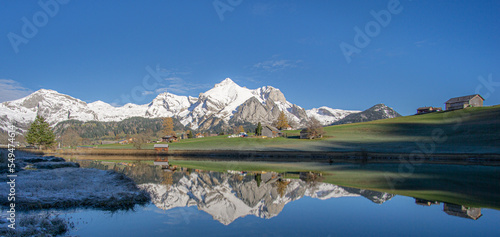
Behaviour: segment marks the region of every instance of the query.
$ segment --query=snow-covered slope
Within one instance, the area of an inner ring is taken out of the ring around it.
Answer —
[[[10,124],[14,124],[19,128],[25,128],[34,120],[37,115],[42,115],[51,125],[65,120],[74,119],[85,121],[98,119],[97,114],[92,110],[88,106],[85,102],[67,95],[61,94],[53,90],[41,89],[23,98],[16,100],[2,103],[0,106],[0,124],[2,125],[1,129],[6,130],[5,128]]]
[[[124,105],[120,107],[114,107],[104,102],[100,101],[96,101],[88,104],[88,108],[96,114],[96,118],[94,120],[107,122],[110,121],[120,121],[130,117],[139,116],[144,116],[145,112],[147,109],[147,105],[138,105],[130,103]],[[76,120],[87,121],[87,120],[75,118]]]
[[[107,103],[99,101],[88,103],[52,90],[41,89],[26,97],[17,100],[6,102],[0,104],[0,130],[6,131],[10,124],[15,124],[18,129],[24,132],[37,115],[41,115],[53,126],[60,122],[71,119],[83,121],[89,121],[93,120],[106,122],[111,121],[120,121],[132,117],[158,118],[163,117],[176,117],[182,124],[194,129],[207,130],[214,127],[229,127],[234,123],[246,122],[255,123],[259,122],[266,123],[271,123],[277,119],[280,111],[284,111],[288,118],[291,125],[295,128],[304,127],[310,117],[315,117],[325,125],[330,124],[357,111],[351,111],[337,110],[324,107],[307,111],[300,107],[287,101],[283,93],[278,89],[270,86],[266,86],[252,90],[245,87],[240,86],[230,79],[226,78],[211,89],[200,94],[198,98],[185,96],[180,96],[169,93],[160,94],[148,104],[141,105],[129,104],[119,107],[114,107]]]
[[[342,119],[351,114],[360,112],[362,111],[352,110],[348,110],[334,109],[324,106],[319,108],[314,108],[306,111],[307,114],[309,118],[315,117],[318,121],[320,121],[322,125],[330,125]]]
[[[202,129],[208,129],[221,123],[227,123],[235,116],[234,122],[248,122],[255,123],[259,122],[270,123],[276,119],[280,111],[284,111],[290,121],[298,125],[303,125],[307,119],[307,115],[304,109],[287,101],[280,90],[270,86],[267,86],[253,90],[237,85],[232,79],[227,78],[205,93],[201,93],[197,101],[190,109],[190,113],[185,117],[180,120],[185,125],[190,124],[193,129],[201,128]],[[256,112],[254,107],[246,107],[250,101],[260,106],[257,107],[264,109]],[[251,111],[248,113],[243,113],[248,116],[236,113],[243,110]],[[266,117],[265,115],[272,115]],[[261,118],[265,120],[258,120]]]

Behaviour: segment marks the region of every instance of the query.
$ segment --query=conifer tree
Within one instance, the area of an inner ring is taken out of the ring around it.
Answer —
[[[42,116],[37,116],[35,120],[31,125],[25,137],[27,143],[31,144],[32,145],[39,146],[40,150],[42,148],[49,148],[55,145],[56,143],[55,136],[49,125]]]
[[[262,134],[262,127],[261,122],[259,122],[255,130],[255,135],[257,136],[261,136]]]

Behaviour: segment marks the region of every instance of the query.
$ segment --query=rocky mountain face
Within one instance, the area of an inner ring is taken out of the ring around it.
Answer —
[[[139,187],[149,193],[153,202],[158,208],[166,210],[178,207],[184,207],[195,206],[200,210],[204,211],[223,224],[227,225],[239,218],[250,215],[268,219],[277,216],[283,209],[286,204],[306,196],[324,200],[332,198],[355,196],[364,196],[375,203],[380,204],[392,198],[395,195],[380,192],[350,188],[319,182],[308,182],[301,180],[282,180],[277,173],[258,174],[259,178],[255,175],[249,175],[243,176],[235,174],[212,172],[185,174],[179,177],[172,177],[173,184],[148,183],[140,184]],[[173,173],[177,176],[181,173]]]
[[[288,102],[282,92],[278,89],[270,86],[266,86],[253,90],[238,85],[228,77],[206,92],[200,94],[198,98],[187,96],[180,96],[165,92],[159,95],[148,104],[138,105],[130,103],[120,107],[115,107],[107,103],[99,101],[88,103],[52,90],[41,89],[26,97],[17,100],[0,103],[0,130],[7,131],[9,125],[14,124],[21,132],[25,132],[37,115],[43,116],[53,126],[65,120],[116,122],[133,117],[155,118],[166,117],[173,117],[180,121],[183,125],[195,130],[208,130],[215,127],[222,128],[228,128],[235,124],[242,123],[273,123],[277,118],[280,111],[284,111],[292,125],[296,128],[304,127],[310,117],[318,118],[325,126],[349,115],[360,111],[351,111],[339,110],[323,107],[307,111],[299,106]]]
[[[399,117],[402,116],[391,108],[383,104],[378,104],[362,112],[348,115],[342,119],[339,120],[333,123],[334,125],[341,124],[355,123],[362,122],[366,122],[375,120],[391,118]]]

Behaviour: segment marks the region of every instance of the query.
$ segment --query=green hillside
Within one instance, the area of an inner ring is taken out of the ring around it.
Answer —
[[[426,153],[500,153],[500,106],[491,106],[493,107],[471,108],[462,110],[410,116],[360,123],[330,126],[324,128],[326,134],[325,138],[312,140],[304,139],[298,139],[299,131],[286,131],[288,138],[230,138],[222,136],[188,139],[170,144],[171,150],[259,150],[310,151],[359,151],[408,153],[416,150]],[[133,149],[132,145],[106,145],[99,148],[110,148]],[[147,144],[144,149],[152,149],[153,144]]]
[[[416,150],[434,150],[439,153],[469,152],[474,153],[500,153],[500,105],[491,107],[471,108],[461,110],[438,112],[429,114],[408,116],[362,123],[325,127],[331,148],[335,147],[339,149],[359,148],[374,151],[389,152],[387,151],[410,152]]]

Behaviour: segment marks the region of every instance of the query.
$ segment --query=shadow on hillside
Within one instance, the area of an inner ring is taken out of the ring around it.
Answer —
[[[500,147],[489,144],[488,145],[480,144],[468,144],[465,142],[462,143],[450,142],[437,143],[432,140],[424,141],[409,141],[387,142],[350,142],[330,140],[326,140],[314,145],[314,150],[328,152],[358,151],[364,150],[370,152],[397,153],[408,153],[423,154],[429,156],[433,154],[446,153],[466,153],[489,154],[500,154]]]

